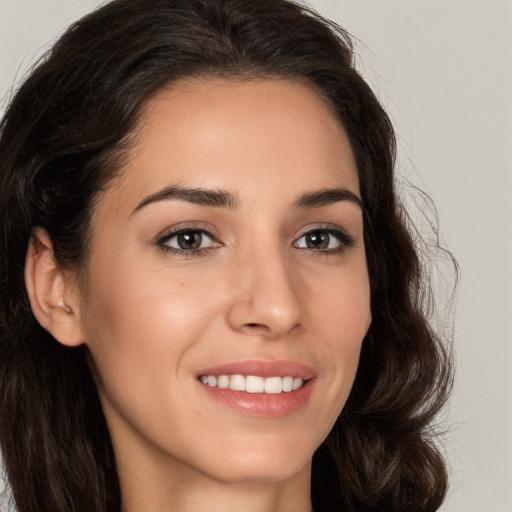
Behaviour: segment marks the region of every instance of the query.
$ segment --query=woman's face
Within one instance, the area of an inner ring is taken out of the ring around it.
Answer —
[[[199,475],[224,482],[282,481],[309,472],[311,457],[332,427],[349,394],[357,368],[361,344],[371,320],[358,180],[354,159],[345,131],[320,98],[306,86],[286,80],[246,81],[184,82],[161,92],[146,105],[126,166],[100,198],[92,218],[91,246],[85,289],[81,291],[80,316],[84,340],[92,355],[100,395],[112,437],[120,474],[137,470],[147,475]]]

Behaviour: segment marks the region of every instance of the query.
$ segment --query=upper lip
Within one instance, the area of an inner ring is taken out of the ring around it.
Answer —
[[[264,377],[291,376],[305,380],[309,380],[316,377],[317,373],[313,368],[296,362],[284,360],[271,361],[267,360],[245,360],[241,361],[227,363],[207,368],[201,371],[197,376],[206,375],[251,375]]]

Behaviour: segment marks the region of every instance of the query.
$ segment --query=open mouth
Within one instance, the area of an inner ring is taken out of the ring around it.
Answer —
[[[271,361],[254,359],[250,360],[235,361],[203,369],[195,375],[198,384],[206,394],[215,402],[221,403],[236,412],[245,415],[264,417],[281,417],[303,408],[308,402],[316,386],[318,373],[313,367],[287,360],[277,360]]]
[[[252,375],[247,375],[236,374],[232,375],[200,375],[199,380],[204,384],[211,387],[236,391],[244,391],[248,393],[280,394],[294,391],[302,387],[306,381],[302,378],[291,376],[278,376],[264,377]]]

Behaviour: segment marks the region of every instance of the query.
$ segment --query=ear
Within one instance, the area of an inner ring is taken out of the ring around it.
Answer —
[[[83,344],[84,338],[80,322],[78,286],[73,278],[56,264],[53,254],[53,247],[48,233],[42,228],[36,228],[31,239],[26,257],[25,270],[25,281],[33,313],[40,324],[44,328],[61,344],[72,347]]]

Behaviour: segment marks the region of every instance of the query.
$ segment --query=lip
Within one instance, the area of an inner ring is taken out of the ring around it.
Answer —
[[[202,383],[197,378],[197,383],[209,399],[213,400],[222,406],[227,407],[239,414],[267,418],[286,416],[302,408],[307,404],[315,385],[317,373],[313,368],[290,361],[275,361],[247,360],[211,367],[203,370],[196,376],[207,375],[252,375],[264,377],[281,376],[292,376],[300,378],[305,381],[302,387],[294,391],[277,394],[251,393],[209,386]]]
[[[300,378],[304,380],[310,380],[315,378],[317,374],[313,368],[295,362],[282,360],[278,361],[256,360],[245,360],[236,362],[229,363],[207,368],[198,373],[197,377],[204,375],[233,375],[237,374],[244,375],[253,375],[263,377],[278,377],[291,376]]]

